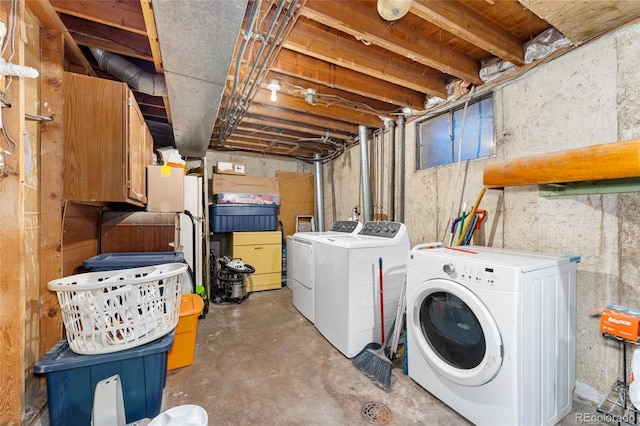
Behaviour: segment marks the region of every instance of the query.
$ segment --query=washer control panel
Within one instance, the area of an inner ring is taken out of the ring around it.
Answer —
[[[334,227],[330,230],[333,231],[348,233],[352,233],[355,230],[359,223],[358,221],[337,221],[334,225]]]
[[[374,222],[366,222],[359,234],[360,235],[364,235],[380,237],[393,238],[398,234],[401,228],[402,224],[398,222],[376,221]]]

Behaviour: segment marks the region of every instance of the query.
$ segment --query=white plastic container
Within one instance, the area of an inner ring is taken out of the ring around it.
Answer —
[[[631,372],[629,380],[629,397],[631,402],[636,409],[640,409],[640,348],[636,348],[633,353],[631,365]]]
[[[180,405],[162,412],[151,421],[148,426],[208,426],[208,414],[202,407],[195,405],[188,404],[186,405]]]

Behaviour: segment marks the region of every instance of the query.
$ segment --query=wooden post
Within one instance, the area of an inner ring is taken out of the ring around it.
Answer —
[[[12,154],[3,156],[4,169],[5,173],[0,174],[0,196],[2,208],[0,210],[0,288],[0,346],[3,352],[0,367],[0,424],[22,424],[22,419],[25,408],[24,394],[25,374],[25,319],[26,297],[25,254],[25,201],[26,195],[25,174],[25,144],[24,135],[25,127],[24,78],[14,78],[7,90],[8,81],[6,77],[0,80],[0,88],[4,93],[4,99],[11,104],[11,108],[2,108],[2,125],[11,139],[0,136],[0,147]],[[18,2],[16,20],[18,29],[15,34],[15,53],[11,61],[15,64],[24,64],[24,46],[20,31],[23,20],[24,6],[23,2]],[[0,2],[0,21],[7,23],[10,15],[11,2]]]

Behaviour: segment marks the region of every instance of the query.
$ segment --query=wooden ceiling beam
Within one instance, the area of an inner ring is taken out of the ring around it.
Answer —
[[[284,143],[284,141],[281,141],[274,137],[265,137],[264,135],[260,135],[246,136],[248,135],[234,133],[225,143],[227,146],[230,141],[238,142],[241,141],[250,144],[263,147],[271,152],[279,143]],[[296,143],[292,141],[291,143]]]
[[[153,60],[155,71],[159,74],[164,74],[163,64],[162,59],[156,25],[152,7],[151,0],[140,0],[140,3],[143,15],[144,22]],[[170,105],[168,95],[162,97],[164,106],[168,120],[171,122],[171,116]]]
[[[284,142],[277,140],[271,140],[267,147],[265,144],[270,141],[268,139],[256,140],[235,135],[226,141],[225,146],[230,147],[242,147],[265,153],[284,155],[289,155],[295,152],[298,155],[305,155],[309,157],[316,153],[323,154],[327,154],[329,151],[321,145],[312,143],[303,145],[294,142],[292,143]]]
[[[280,92],[276,103],[270,102],[270,90],[262,89],[264,90],[258,90],[253,100],[253,104],[258,103],[269,107],[277,105],[277,108],[287,109],[314,116],[318,116],[329,119],[346,122],[361,124],[370,127],[380,127],[384,124],[382,120],[378,115],[374,115],[371,111],[362,112],[340,105],[327,106],[325,105],[312,105],[308,104],[302,99]]]
[[[167,118],[166,112],[163,107],[144,105],[146,104],[139,104],[139,107],[144,117],[152,117],[161,119],[166,122],[168,121],[168,116]]]
[[[280,129],[249,124],[243,121],[235,130],[233,134],[242,134],[248,136],[255,134],[262,134],[270,136],[268,137],[281,138],[284,140],[295,141],[301,139],[312,138],[316,136],[302,131],[298,131],[292,130],[285,132]]]
[[[249,108],[247,112],[250,114],[264,116],[272,116],[284,120],[297,123],[302,128],[307,125],[313,126],[325,129],[328,131],[345,132],[353,134],[358,134],[358,125],[326,118],[315,115],[307,114],[300,112],[267,106],[258,103],[254,103]]]
[[[297,137],[288,134],[277,132],[257,131],[251,128],[247,128],[246,126],[241,126],[234,130],[232,137],[243,137],[247,139],[255,139],[260,140],[269,139],[273,141],[277,141],[294,143],[302,137]]]
[[[302,14],[307,18],[350,35],[359,40],[372,44],[441,72],[478,84],[482,84],[479,74],[480,67],[477,62],[460,52],[452,50],[450,46],[416,34],[416,30],[401,19],[394,22],[391,30],[388,22],[381,18],[376,9],[376,2],[359,2],[355,1],[335,2],[329,2],[322,0],[308,0]]]
[[[348,69],[333,64],[301,53],[286,49],[282,49],[272,65],[271,70],[283,74],[300,78],[329,87],[349,92],[365,97],[370,98],[404,107],[408,107],[423,110],[426,98],[424,92],[415,90]],[[436,96],[446,98],[446,83],[444,79]]]
[[[413,61],[374,45],[366,45],[350,36],[346,37],[326,31],[300,19],[296,27],[284,44],[285,48],[367,75],[424,93],[440,96],[445,89],[447,77],[443,74],[431,72],[423,66]],[[473,81],[480,80],[476,75]],[[332,5],[338,3],[328,2]]]
[[[522,5],[554,27],[572,42],[578,45],[603,32],[620,27],[623,23],[632,21],[640,16],[640,2],[625,0],[612,0],[600,3],[585,1],[580,2],[576,1],[528,0],[518,0]],[[594,4],[599,5],[594,8]]]
[[[135,98],[139,104],[143,104],[155,106],[159,107],[163,107],[163,102],[161,97],[151,95],[137,91],[134,91]]]
[[[315,137],[328,137],[334,139],[346,140],[351,138],[353,134],[352,132],[341,132],[331,131],[324,128],[308,125],[302,127],[296,122],[285,121],[280,119],[273,119],[272,117],[256,116],[248,114],[244,118],[239,126],[251,125],[252,126],[258,126],[267,129],[274,129],[270,131],[284,131],[296,133],[301,132],[306,133],[300,138]]]
[[[146,36],[146,29],[143,15],[141,9],[140,0],[48,0],[57,12],[73,16],[109,26]]]
[[[225,147],[230,148],[233,152],[233,148],[238,149],[250,150],[252,151],[274,155],[286,155],[293,148],[289,145],[285,145],[283,146],[279,144],[273,147],[269,152],[265,151],[263,144],[259,144],[252,141],[247,141],[240,138],[229,138],[225,144]],[[313,152],[308,151],[309,155]]]
[[[26,0],[25,3],[41,26],[41,27],[61,32],[63,34],[65,49],[64,53],[71,63],[82,68],[87,75],[96,76],[92,66],[86,58],[49,1],[37,0]]]
[[[316,98],[327,104],[331,104],[335,103],[347,105],[356,106],[360,109],[368,109],[377,114],[387,115],[400,112],[402,107],[350,92],[329,87],[301,78],[274,72],[270,72],[265,80],[277,79],[283,87],[283,90],[290,94],[304,97],[303,90],[312,89],[316,91]],[[420,108],[424,107],[421,104]]]
[[[524,44],[492,22],[472,9],[459,2],[447,1],[414,0],[410,12],[456,36],[467,41],[499,58],[506,60],[518,66],[524,65]]]
[[[96,47],[114,53],[142,59],[148,61],[153,61],[152,54],[147,36],[128,32],[121,29],[107,26],[100,23],[88,21],[84,19],[69,15],[61,15],[61,19],[78,44],[92,47]]]

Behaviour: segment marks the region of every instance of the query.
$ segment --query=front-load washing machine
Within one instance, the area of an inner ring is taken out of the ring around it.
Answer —
[[[388,332],[395,318],[406,267],[407,254],[410,248],[406,225],[396,222],[367,222],[358,234],[339,237],[329,236],[317,239],[314,246],[315,254],[314,280],[315,294],[315,325],[319,332],[342,353],[349,358],[355,357],[368,343],[381,341],[382,335],[380,316],[380,269],[382,269],[382,278],[385,336]]]
[[[323,237],[332,236],[332,237],[355,234],[359,232],[363,226],[361,222],[357,221],[338,221],[330,231],[322,232],[297,232],[287,237],[288,275],[287,285],[292,290],[293,296],[293,304],[299,312],[311,322],[314,323],[314,286],[313,282],[314,262],[314,245],[315,241]]]
[[[475,424],[482,425],[554,425],[572,410],[572,396],[575,385],[576,269],[577,256],[555,256],[516,252],[477,246],[447,247],[435,243],[416,246],[410,251],[407,262],[407,343],[409,376],[428,391]]]

